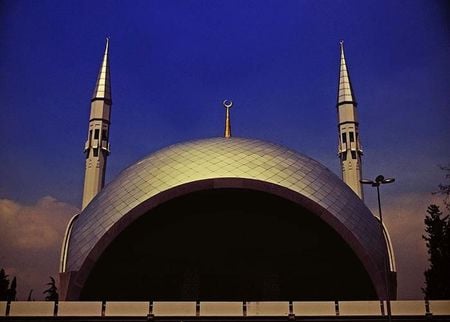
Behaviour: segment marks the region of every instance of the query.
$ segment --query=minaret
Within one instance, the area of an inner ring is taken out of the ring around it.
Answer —
[[[362,185],[360,181],[362,177],[362,170],[361,157],[363,153],[361,147],[358,126],[357,106],[348,71],[344,54],[344,46],[343,41],[340,41],[340,66],[339,79],[338,98],[337,100],[339,140],[338,154],[341,162],[342,176],[343,181],[363,200],[363,194]]]
[[[231,133],[231,126],[230,113],[230,109],[233,105],[233,102],[230,100],[224,100],[223,103],[224,108],[225,106],[226,111],[225,128],[224,132],[224,136],[225,138],[229,138],[232,136]]]
[[[106,165],[107,158],[110,152],[109,143],[109,136],[110,118],[112,102],[111,97],[110,73],[108,52],[109,50],[109,38],[107,38],[105,52],[91,101],[91,107],[89,123],[88,138],[86,142],[84,151],[86,156],[86,160],[82,209],[84,209],[95,196],[104,186]]]

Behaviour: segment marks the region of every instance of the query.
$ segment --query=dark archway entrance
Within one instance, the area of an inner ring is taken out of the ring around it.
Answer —
[[[264,192],[241,189],[215,189],[191,193],[171,200],[149,211],[126,228],[108,247],[99,259],[90,274],[81,293],[81,300],[293,300],[352,300],[377,299],[376,294],[368,274],[355,254],[339,235],[318,217],[297,204],[282,198]]]

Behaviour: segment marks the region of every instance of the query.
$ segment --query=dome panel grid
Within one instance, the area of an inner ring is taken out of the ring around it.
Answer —
[[[222,178],[238,178],[258,180],[282,186],[303,195],[327,210],[350,230],[371,256],[380,259],[383,255],[383,244],[376,228],[377,221],[359,198],[336,175],[316,161],[279,145],[257,140],[238,138],[214,138],[178,144],[165,148],[150,155],[121,172],[118,177],[104,188],[83,211],[75,222],[70,238],[67,266],[69,271],[79,269],[89,253],[104,234],[119,220],[136,206],[162,192],[180,185],[200,180]]]

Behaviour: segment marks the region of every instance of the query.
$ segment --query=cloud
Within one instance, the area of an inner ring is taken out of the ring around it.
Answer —
[[[393,245],[397,265],[398,299],[420,299],[424,297],[421,289],[424,285],[424,272],[428,266],[428,258],[426,246],[422,236],[424,233],[424,219],[426,215],[426,209],[431,203],[440,204],[439,198],[433,196],[429,193],[408,193],[386,198],[386,202],[383,202],[383,217],[389,231]],[[378,214],[378,209],[372,209],[373,213]]]
[[[34,289],[33,296],[37,299],[43,298],[42,292],[51,275],[56,277],[58,271],[59,255],[63,236],[68,221],[79,209],[69,204],[59,201],[52,197],[46,196],[37,201],[35,205],[24,205],[9,199],[0,199],[0,265],[10,277],[17,276],[18,288],[18,298],[24,300],[27,296],[30,289]]]

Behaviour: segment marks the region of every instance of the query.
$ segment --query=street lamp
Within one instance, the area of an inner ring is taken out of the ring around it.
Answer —
[[[384,241],[384,232],[382,212],[380,196],[380,184],[387,184],[392,183],[396,180],[393,178],[386,178],[382,175],[378,175],[375,180],[371,180],[363,179],[359,181],[363,184],[369,184],[373,187],[376,187],[377,191],[378,209],[379,209],[380,227],[381,237]],[[391,315],[390,294],[390,284],[388,279],[388,275],[390,279],[390,271],[388,258],[384,252],[385,277],[385,285],[387,292],[387,308],[388,318],[391,322]],[[386,240],[386,246],[389,247],[387,239]]]

